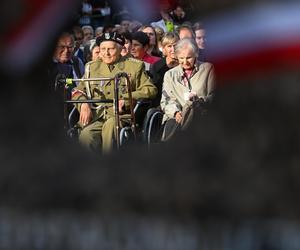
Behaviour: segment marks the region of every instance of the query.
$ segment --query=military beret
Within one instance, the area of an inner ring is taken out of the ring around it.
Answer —
[[[142,44],[144,46],[150,43],[148,42],[150,41],[148,35],[145,33],[141,31],[139,31],[132,34],[132,40],[135,40]]]
[[[120,35],[116,32],[108,32],[103,34],[101,35],[103,36],[98,37],[96,40],[96,44],[99,46],[102,42],[107,41],[113,41],[123,46],[124,46],[125,42],[125,41],[124,37]]]

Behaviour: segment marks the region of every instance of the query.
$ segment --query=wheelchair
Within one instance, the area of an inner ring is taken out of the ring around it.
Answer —
[[[162,141],[161,140],[161,139],[163,131],[162,118],[163,120],[163,112],[159,109],[161,108],[150,108],[147,112],[145,118],[143,122],[143,142],[147,144],[148,148],[150,148],[152,144],[156,144]]]
[[[145,143],[149,146],[155,141],[160,141],[156,138],[157,134],[155,129],[159,128],[162,118],[162,113],[157,109],[151,107],[151,100],[138,100],[135,105],[133,111],[135,118],[135,132],[133,131],[132,124],[130,124],[130,120],[127,115],[127,117],[120,117],[120,122],[122,125],[119,131],[119,137],[120,147],[126,146],[126,145],[134,143],[134,141]],[[79,112],[74,105],[67,117],[66,131],[67,137],[73,140],[77,140],[81,129],[78,124],[79,118]]]
[[[130,143],[135,140],[145,142],[149,145],[153,141],[152,137],[154,134],[151,129],[158,127],[159,121],[161,122],[161,115],[157,112],[149,111],[152,104],[151,100],[137,100],[136,104],[133,108],[133,100],[131,96],[132,91],[129,82],[129,76],[124,72],[118,74],[113,78],[100,78],[78,79],[60,79],[60,81],[65,83],[66,86],[70,85],[77,81],[78,82],[82,81],[89,82],[106,81],[113,80],[115,83],[115,100],[98,100],[90,99],[83,101],[64,100],[65,105],[68,105],[76,103],[100,103],[104,102],[109,103],[113,103],[115,112],[116,122],[116,133],[117,135],[116,140],[117,148]],[[129,96],[130,108],[130,119],[123,118],[119,113],[117,104],[119,99],[118,95],[119,91],[119,82],[122,77],[126,78],[126,83]],[[79,117],[79,111],[73,106],[72,110],[68,111],[65,116],[66,124],[66,133],[69,138],[74,139],[78,138],[80,130],[80,128],[77,124]]]

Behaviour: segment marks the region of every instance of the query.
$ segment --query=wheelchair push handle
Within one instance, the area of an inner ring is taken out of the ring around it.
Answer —
[[[79,103],[88,103],[92,104],[97,103],[112,103],[114,102],[113,99],[89,99],[87,100],[67,100],[63,102],[66,103],[72,103],[70,104]]]
[[[89,78],[83,79],[85,78],[81,79],[67,78],[65,80],[65,84],[67,85],[71,85],[75,82],[83,82],[98,81],[110,81],[115,79],[116,78],[103,77],[99,77],[97,78]]]

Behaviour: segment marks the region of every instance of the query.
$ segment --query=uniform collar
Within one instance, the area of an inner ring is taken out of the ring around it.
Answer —
[[[121,56],[120,57],[117,61],[112,64],[106,64],[108,68],[110,71],[111,73],[117,66],[118,65],[119,65],[118,68],[120,68],[120,66],[119,64],[121,63],[122,65],[122,62],[126,61],[126,58]]]

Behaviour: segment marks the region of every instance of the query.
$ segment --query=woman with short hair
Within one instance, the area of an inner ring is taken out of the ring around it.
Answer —
[[[176,33],[172,32],[168,32],[163,35],[161,42],[163,55],[164,57],[154,64],[150,70],[150,75],[152,79],[158,90],[158,94],[153,103],[155,107],[159,106],[160,104],[162,90],[162,86],[165,73],[170,69],[178,65],[178,61],[175,55],[175,46],[179,39],[178,35]]]
[[[163,123],[165,123],[165,127],[163,136],[163,140],[170,138],[174,133],[182,128],[186,127],[185,121],[191,121],[191,117],[188,117],[184,114],[193,114],[198,110],[194,110],[195,112],[186,112],[188,109],[189,111],[194,108],[196,103],[202,106],[211,102],[212,100],[215,88],[215,74],[213,64],[206,62],[200,62],[197,60],[198,54],[198,48],[194,39],[186,38],[180,40],[175,47],[175,54],[178,60],[179,65],[171,69],[165,73],[162,92],[161,107],[164,113]]]

